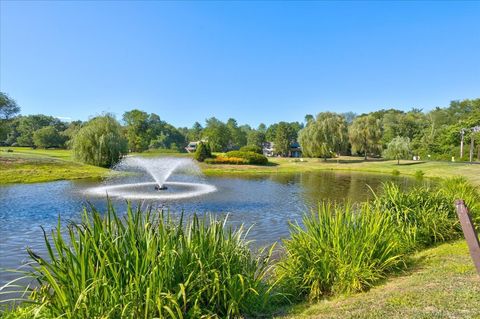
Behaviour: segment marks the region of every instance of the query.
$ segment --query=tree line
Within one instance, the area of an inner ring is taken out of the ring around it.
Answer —
[[[461,130],[480,125],[480,98],[452,101],[448,107],[439,107],[427,112],[414,108],[407,112],[391,108],[363,114],[323,112],[316,115],[306,115],[303,122],[280,122],[269,125],[261,124],[255,128],[246,124],[240,125],[235,119],[231,118],[224,122],[214,117],[208,118],[203,125],[196,121],[191,128],[174,126],[161,119],[159,115],[136,109],[125,112],[120,122],[110,114],[101,115],[85,122],[79,121],[66,122],[54,117],[40,114],[36,115],[20,115],[20,108],[15,101],[6,94],[0,92],[0,145],[9,146],[21,146],[45,148],[74,148],[76,138],[83,128],[89,125],[96,127],[95,118],[108,117],[109,128],[116,131],[119,137],[116,144],[125,146],[125,151],[142,152],[151,149],[169,149],[182,152],[189,141],[206,141],[213,152],[221,152],[238,149],[244,146],[262,146],[266,141],[273,142],[276,154],[286,156],[293,142],[299,142],[302,148],[303,156],[325,158],[339,155],[386,156],[393,158],[415,155],[435,159],[448,159],[459,154]],[[467,142],[473,136],[480,158],[480,134],[466,129],[464,138]]]

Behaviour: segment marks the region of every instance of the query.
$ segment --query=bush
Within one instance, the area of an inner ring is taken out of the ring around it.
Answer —
[[[255,258],[245,237],[246,233],[242,227],[235,231],[225,228],[225,221],[195,216],[184,223],[183,216],[176,223],[167,215],[128,207],[125,219],[120,219],[110,204],[104,217],[92,207],[91,213],[84,211],[81,224],[71,224],[68,228],[68,235],[63,235],[59,227],[48,236],[44,235],[49,254],[45,259],[28,250],[33,263],[33,272],[28,275],[39,284],[30,296],[31,301],[36,303],[36,308],[47,313],[52,317],[81,318],[162,318],[168,317],[182,318],[255,316],[261,314],[271,301],[270,287],[265,283],[270,253],[259,253]]]
[[[351,293],[364,290],[370,287],[379,280],[385,277],[387,273],[397,267],[402,260],[400,249],[390,218],[376,207],[366,204],[356,209],[352,206],[325,203],[320,205],[317,211],[303,217],[302,221],[304,228],[297,224],[291,224],[291,239],[284,241],[286,257],[278,263],[277,274],[287,292],[298,297],[307,296],[309,300],[317,300],[324,296],[339,293]]]
[[[393,169],[392,171],[392,175],[397,176],[401,175],[400,174],[400,171],[396,169]]]
[[[263,153],[262,148],[256,145],[248,145],[240,148],[239,151],[244,152],[252,152],[263,155]]]
[[[425,174],[422,170],[418,170],[414,172],[416,173],[414,174],[417,179],[423,179],[423,178]]]
[[[234,157],[230,157],[218,156],[215,158],[210,158],[205,160],[205,163],[210,164],[224,164],[241,165],[248,164],[248,162],[246,159]]]
[[[110,167],[116,164],[127,151],[127,141],[123,135],[120,124],[111,115],[107,115],[94,118],[79,130],[74,139],[72,148],[75,158],[85,163],[103,167]]]
[[[196,150],[194,154],[194,157],[197,161],[202,162],[206,160],[204,159],[210,158],[212,157],[211,150],[209,144],[201,142],[199,142],[197,146]]]
[[[252,152],[232,151],[225,153],[225,157],[232,157],[245,159],[248,163],[249,164],[251,164],[264,165],[268,163],[268,159],[263,155],[262,155]]]

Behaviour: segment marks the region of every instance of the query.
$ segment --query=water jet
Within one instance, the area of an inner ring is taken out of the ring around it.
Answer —
[[[131,172],[135,172],[142,177],[148,181],[137,182],[133,182],[135,178],[131,176],[132,182],[118,184],[114,181],[108,181],[106,185],[90,188],[85,191],[89,195],[117,197],[127,199],[136,199],[171,200],[181,199],[199,196],[216,191],[216,187],[200,181],[201,172],[199,168],[193,160],[188,158],[175,158],[169,157],[151,158],[127,157],[118,164],[115,168],[116,171]],[[188,177],[188,182],[181,181],[167,181],[175,171]]]

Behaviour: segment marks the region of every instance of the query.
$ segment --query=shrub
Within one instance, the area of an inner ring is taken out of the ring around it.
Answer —
[[[111,115],[106,115],[94,118],[81,128],[74,138],[73,145],[73,151],[75,158],[85,163],[103,167],[110,167],[117,163],[127,151],[127,141],[123,135],[120,124]]]
[[[268,159],[263,155],[262,155],[252,152],[232,151],[225,153],[225,157],[231,157],[242,158],[249,162],[247,163],[250,164],[264,165],[268,163]]]
[[[393,169],[392,171],[392,175],[397,176],[401,175],[400,174],[400,171],[396,169]]]
[[[418,179],[422,179],[424,177],[425,173],[421,170],[416,170],[414,176]]]
[[[82,318],[144,318],[187,317],[191,318],[210,317],[232,317],[259,315],[271,301],[270,288],[265,282],[271,251],[253,256],[242,226],[235,231],[225,228],[225,221],[194,216],[185,223],[182,217],[175,223],[168,214],[133,209],[128,205],[126,217],[121,220],[110,204],[104,217],[92,207],[91,213],[84,211],[81,224],[70,224],[66,235],[61,231],[59,222],[58,228],[51,233],[51,238],[45,234],[45,241],[48,251],[48,258],[42,258],[29,249],[33,270],[29,276],[39,283],[30,296],[31,302],[36,303],[37,310],[41,309],[51,317]]]
[[[248,162],[246,159],[242,158],[234,157],[230,157],[218,156],[215,158],[210,158],[205,160],[205,163],[210,164],[224,164],[241,165],[248,164]]]
[[[258,154],[262,154],[263,156],[263,152],[261,147],[256,145],[247,145],[240,148],[239,151],[244,152],[253,152]]]
[[[212,157],[211,150],[211,149],[208,143],[199,142],[196,149],[194,156],[194,157],[197,161],[202,162],[206,160],[204,159],[210,158]]]
[[[380,279],[384,278],[389,271],[397,267],[402,258],[390,218],[376,207],[366,204],[356,209],[348,204],[344,206],[336,204],[326,203],[320,205],[317,211],[304,216],[302,220],[304,228],[297,224],[291,224],[291,239],[284,241],[286,257],[278,263],[277,274],[285,286],[285,290],[293,296],[307,296],[311,300],[316,300],[326,295],[337,293],[351,293],[364,290]]]

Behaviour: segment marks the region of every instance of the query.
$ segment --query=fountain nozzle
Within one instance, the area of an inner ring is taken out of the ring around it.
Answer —
[[[167,190],[168,188],[167,186],[163,185],[157,185],[159,184],[155,185],[155,190]]]

